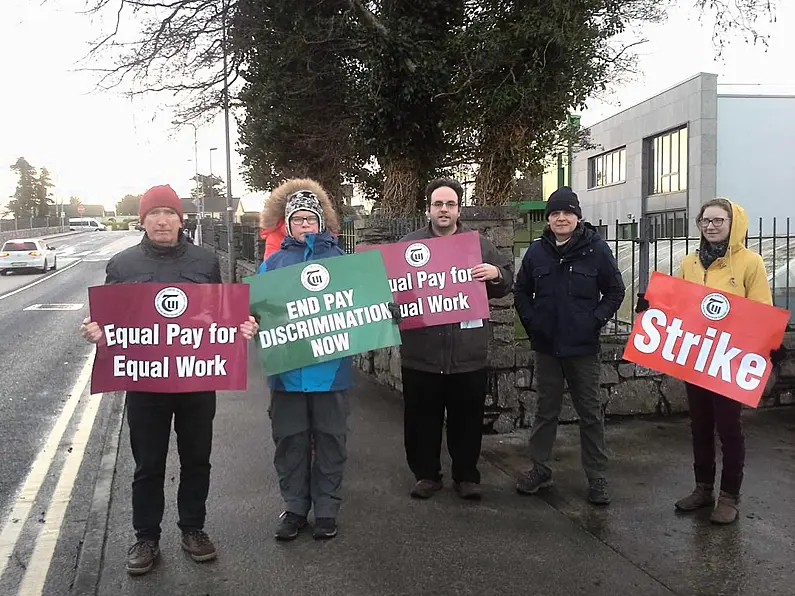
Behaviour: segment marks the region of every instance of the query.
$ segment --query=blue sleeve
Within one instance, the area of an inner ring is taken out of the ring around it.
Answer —
[[[265,261],[263,261],[259,267],[257,271],[258,275],[267,271],[267,262]]]

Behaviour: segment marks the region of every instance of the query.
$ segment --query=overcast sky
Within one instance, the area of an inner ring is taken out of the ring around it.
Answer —
[[[7,167],[22,155],[35,167],[45,166],[51,171],[55,197],[79,196],[86,204],[101,203],[110,207],[126,193],[138,194],[153,184],[171,183],[183,197],[189,195],[194,167],[193,128],[174,131],[172,114],[158,97],[129,99],[115,92],[93,93],[95,80],[91,74],[76,72],[76,66],[103,25],[77,12],[86,6],[84,0],[3,0],[0,28],[0,79],[4,82],[0,103],[0,203],[15,191],[16,177]],[[719,74],[719,91],[758,93],[795,93],[795,70],[791,64],[795,55],[795,0],[778,0],[777,23],[761,24],[771,37],[769,48],[749,46],[736,38],[717,62],[711,39],[711,23],[698,23],[698,14],[687,8],[671,14],[666,24],[644,28],[642,35],[650,41],[639,48],[640,73],[635,80],[615,89],[607,102],[591,100],[582,120],[586,126],[637,103],[701,71]],[[212,171],[225,177],[223,120],[218,120],[198,130],[198,172],[209,173],[210,147],[217,147],[212,156]],[[238,173],[241,161],[235,150],[237,134],[232,134],[233,193],[237,196],[249,193]]]

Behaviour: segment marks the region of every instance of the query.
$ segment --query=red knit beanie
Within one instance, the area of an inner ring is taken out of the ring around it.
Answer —
[[[159,185],[151,188],[144,193],[140,201],[139,208],[139,217],[142,223],[148,212],[155,208],[163,207],[172,209],[179,215],[181,222],[184,218],[184,214],[182,208],[181,202],[176,192],[168,185]]]

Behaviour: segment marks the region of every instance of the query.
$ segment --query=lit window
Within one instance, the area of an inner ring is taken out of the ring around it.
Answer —
[[[683,191],[687,188],[688,140],[688,132],[686,127],[649,139],[650,144],[651,194],[658,194]]]
[[[622,148],[599,155],[589,159],[589,188],[596,188],[625,182],[626,178],[626,148]]]

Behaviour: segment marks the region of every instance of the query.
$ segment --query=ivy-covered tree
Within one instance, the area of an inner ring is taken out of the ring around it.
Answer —
[[[12,200],[8,203],[8,211],[14,214],[15,218],[28,217],[36,216],[37,185],[37,174],[36,170],[24,157],[20,157],[10,168],[17,174],[18,178],[17,186]]]
[[[50,213],[50,208],[54,203],[50,190],[54,185],[51,180],[49,171],[46,167],[42,167],[35,182],[35,192],[34,211],[37,217],[47,217]]]

